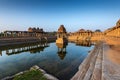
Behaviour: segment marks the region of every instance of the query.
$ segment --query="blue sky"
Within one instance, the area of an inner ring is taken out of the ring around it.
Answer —
[[[104,31],[106,29],[111,27],[115,25],[118,19],[120,19],[120,0],[0,0],[0,32],[6,30],[20,30],[24,31],[28,29],[30,27],[38,27],[42,28],[46,31],[56,31],[62,23],[63,24],[64,24],[68,32],[73,32],[78,30],[82,28],[87,29],[93,30],[100,29]]]

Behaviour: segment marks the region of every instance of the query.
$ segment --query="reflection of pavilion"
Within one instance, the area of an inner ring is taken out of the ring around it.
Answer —
[[[66,53],[66,47],[68,43],[67,37],[67,33],[65,28],[64,25],[60,25],[60,26],[57,33],[57,37],[56,44],[58,48],[58,56],[59,56],[62,61],[66,55],[67,51]]]
[[[65,44],[56,44],[58,48],[58,53],[57,51],[59,58],[60,56],[61,61],[62,60],[65,58],[67,51],[66,53],[66,49],[67,43]]]

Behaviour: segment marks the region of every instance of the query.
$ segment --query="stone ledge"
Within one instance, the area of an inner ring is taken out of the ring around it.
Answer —
[[[83,61],[79,67],[79,71],[70,79],[73,80],[91,80],[91,78],[93,74],[92,74],[94,70],[95,66],[97,62],[95,61],[99,61],[96,59],[98,58],[98,54],[100,51],[101,46],[101,42],[97,44],[96,44],[94,48],[88,55],[84,61]]]
[[[49,80],[60,80],[58,79],[52,75],[47,73],[42,69],[36,65],[30,68],[31,71],[32,70],[38,70],[42,72],[43,73],[43,77],[44,76]],[[27,71],[23,71],[16,74],[12,76],[9,76],[2,79],[3,80],[12,80],[15,76],[20,75],[21,75],[26,72],[29,71],[29,70],[25,70]]]

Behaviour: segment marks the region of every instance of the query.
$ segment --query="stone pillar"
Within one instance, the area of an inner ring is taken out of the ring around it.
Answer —
[[[5,31],[4,36],[5,37],[7,37],[7,33]]]
[[[9,50],[6,50],[6,54],[9,54]]]

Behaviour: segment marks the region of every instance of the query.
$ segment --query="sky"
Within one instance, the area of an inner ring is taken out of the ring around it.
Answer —
[[[30,27],[36,27],[43,28],[45,32],[46,31],[57,31],[60,25],[63,24],[68,32],[72,32],[77,31],[82,28],[88,30],[86,29],[93,30],[100,29],[103,31],[107,29],[108,28],[115,26],[116,22],[120,19],[120,0],[0,0],[0,32],[2,32],[6,30],[12,30],[25,31]]]

